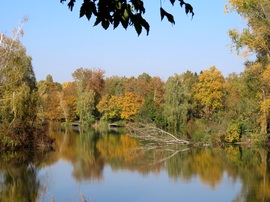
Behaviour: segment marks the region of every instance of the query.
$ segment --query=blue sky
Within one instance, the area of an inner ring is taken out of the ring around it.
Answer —
[[[161,22],[159,11],[160,1],[145,0],[146,13],[145,17],[150,25],[150,33],[147,37],[145,31],[138,37],[133,27],[129,27],[126,31],[120,26],[115,30],[111,28],[105,31],[101,26],[93,27],[93,20],[89,21],[85,18],[79,18],[79,7],[84,0],[77,0],[73,12],[68,11],[67,4],[61,4],[59,0],[38,1],[34,0],[1,0],[0,25],[0,31],[10,35],[12,29],[17,27],[20,19],[27,15],[29,20],[23,27],[25,34],[21,41],[27,49],[27,53],[32,57],[32,61],[37,80],[45,79],[48,74],[52,75],[56,82],[72,81],[72,74],[78,67],[91,68],[99,68],[105,70],[105,76],[117,75],[122,76],[137,76],[145,72],[153,76],[158,76],[165,81],[176,73],[180,74],[188,70],[196,72],[207,69],[214,65],[226,76],[233,72],[239,73],[243,71],[244,60],[234,52],[231,54],[229,45],[231,41],[228,35],[228,30],[234,28],[240,28],[244,26],[244,22],[236,13],[224,14],[224,5],[228,2],[224,0],[185,0],[193,5],[195,14],[193,19],[185,14],[184,9],[179,7],[178,0],[173,8],[168,0],[162,0],[163,8],[174,15],[176,23],[173,27],[166,19]]]

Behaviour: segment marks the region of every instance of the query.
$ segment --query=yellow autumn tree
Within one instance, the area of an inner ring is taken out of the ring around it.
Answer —
[[[134,120],[135,117],[142,105],[144,101],[144,99],[131,92],[126,92],[124,96],[122,97],[120,101],[122,110],[121,111],[121,118],[126,120],[130,121]]]
[[[195,84],[194,83],[193,90],[194,98],[203,108],[205,115],[209,115],[213,114],[216,110],[222,109],[224,105],[225,86],[225,80],[221,72],[214,66],[213,66],[208,70],[206,70],[202,72],[199,76],[199,82]]]
[[[62,112],[66,122],[69,122],[75,120],[78,113],[77,110],[77,94],[76,83],[74,82],[66,82],[62,84],[63,88],[63,90],[59,94],[60,102],[60,106],[62,110]]]
[[[120,113],[121,115],[121,104],[120,102],[121,100],[119,96],[112,95],[114,96],[105,95],[103,96],[102,96],[101,100],[98,104],[97,107],[98,111],[102,114],[102,118],[106,120],[117,120],[121,118]]]

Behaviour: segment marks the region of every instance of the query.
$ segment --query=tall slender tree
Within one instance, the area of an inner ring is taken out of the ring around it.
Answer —
[[[189,71],[186,72],[180,75],[175,74],[174,76],[169,77],[165,85],[164,105],[164,116],[170,128],[176,130],[181,130],[185,129],[187,122],[192,116],[192,111],[191,113],[192,107],[192,87],[196,81],[196,75]]]
[[[9,126],[9,128],[16,128],[17,133],[20,133],[31,127],[36,118],[37,109],[39,97],[38,96],[36,84],[36,80],[31,61],[31,57],[26,54],[26,50],[24,46],[20,43],[20,36],[24,35],[21,26],[16,30],[14,30],[13,36],[9,37],[2,33],[0,40],[0,123],[2,123]]]
[[[97,105],[101,98],[101,94],[103,90],[104,86],[104,71],[99,69],[92,69],[78,68],[72,75],[75,81],[77,88],[78,97],[77,98],[77,109],[79,114],[80,120],[86,122],[83,124],[90,124],[93,120],[94,122],[94,117],[98,117],[98,110],[96,109],[96,105]]]

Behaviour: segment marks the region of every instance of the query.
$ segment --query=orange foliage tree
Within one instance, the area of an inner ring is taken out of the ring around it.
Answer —
[[[120,99],[121,107],[122,107],[121,118],[127,120],[134,120],[135,117],[138,112],[144,101],[144,99],[131,92],[126,92],[124,96]]]

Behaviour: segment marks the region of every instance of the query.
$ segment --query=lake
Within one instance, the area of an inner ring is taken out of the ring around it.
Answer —
[[[83,130],[78,128],[52,128],[48,128],[48,134],[56,139],[55,151],[47,153],[42,152],[9,153],[1,155],[0,168],[0,201],[7,201],[12,202],[23,201],[83,201],[110,202],[114,201],[145,202],[153,201],[157,202],[170,201],[217,201],[221,202],[238,201],[270,201],[270,154],[267,150],[254,147],[234,146],[230,145],[222,147],[189,148],[185,146],[170,146],[140,141],[120,131]]]

